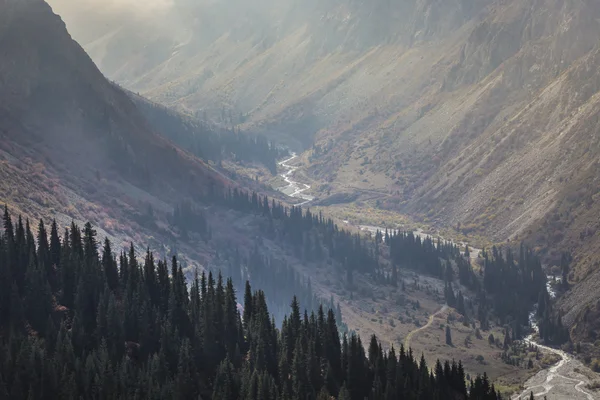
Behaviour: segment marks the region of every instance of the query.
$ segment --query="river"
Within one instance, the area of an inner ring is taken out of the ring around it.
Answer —
[[[511,400],[528,400],[532,391],[535,399],[562,400],[593,400],[598,398],[598,394],[593,394],[584,387],[590,382],[588,378],[580,372],[589,369],[564,351],[539,344],[533,340],[533,333],[523,340],[527,343],[535,345],[542,351],[552,353],[560,357],[560,361],[551,367],[541,371],[528,380],[525,384],[525,389],[521,393],[512,397]],[[530,314],[530,320],[535,331],[535,333],[539,332],[535,317],[535,311]],[[548,280],[548,292],[553,299],[557,295]]]
[[[584,386],[589,383],[588,378],[579,372],[583,369],[588,369],[582,363],[574,359],[568,354],[563,351],[541,345],[533,341],[532,334],[524,340],[525,342],[533,344],[543,351],[552,353],[557,355],[562,358],[558,363],[551,367],[541,371],[531,378],[525,384],[526,389],[521,394],[513,396],[511,400],[528,400],[532,391],[536,400],[546,398],[550,400],[575,400],[579,399],[586,400],[594,400],[596,395],[591,394]]]
[[[278,163],[281,168],[286,171],[279,175],[284,179],[287,185],[276,189],[289,196],[301,200],[294,206],[301,206],[306,205],[314,200],[316,197],[303,193],[311,189],[311,186],[306,184],[297,182],[292,179],[294,172],[299,168],[289,164],[298,157],[296,153],[291,153],[291,157]]]
[[[293,180],[294,173],[300,168],[290,164],[299,157],[293,151],[290,157],[278,163],[279,167],[284,170],[280,174],[286,183],[286,185],[275,189],[291,197],[301,200],[293,206],[304,206],[314,201],[315,197],[304,193],[312,188],[310,185]],[[385,232],[386,228],[368,225],[354,224],[349,221],[342,221],[347,225],[360,231],[374,235],[378,231]],[[428,234],[421,229],[418,229],[412,232],[415,236],[419,236],[422,240],[428,237],[438,238],[437,236]],[[470,255],[473,260],[477,258],[481,250],[470,247]],[[460,242],[459,245],[466,246],[466,242]],[[441,238],[442,241],[447,241],[447,239]]]
[[[525,388],[521,394],[515,395],[510,400],[528,400],[532,391],[535,397],[541,400],[545,397],[549,400],[589,400],[600,399],[598,395],[592,393],[584,387],[589,383],[589,379],[578,371],[587,370],[587,367],[564,351],[541,345],[535,342],[532,334],[523,340],[528,343],[533,344],[543,351],[558,355],[562,359],[552,367],[540,371],[525,383]],[[287,185],[276,189],[287,195],[300,200],[295,206],[301,206],[306,205],[314,201],[315,197],[304,193],[312,188],[308,185],[293,180],[293,176],[298,167],[289,164],[298,158],[297,154],[292,153],[290,157],[277,164],[285,171],[279,175],[286,181]],[[385,228],[366,225],[354,225],[345,220],[344,223],[374,235],[378,231],[385,232]],[[419,229],[412,233],[424,238],[430,235]],[[481,250],[472,248],[470,252],[471,258],[476,258]],[[555,293],[549,285],[549,292],[553,298]],[[537,326],[533,324],[534,328],[537,333]],[[460,242],[463,246],[467,244]]]

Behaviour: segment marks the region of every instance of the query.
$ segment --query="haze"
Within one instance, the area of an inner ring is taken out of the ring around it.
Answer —
[[[100,12],[119,10],[133,11],[137,13],[152,12],[160,11],[170,7],[173,5],[173,0],[81,0],[75,2],[71,0],[50,0],[49,4],[59,12],[70,12],[84,10],[93,10],[96,12]]]

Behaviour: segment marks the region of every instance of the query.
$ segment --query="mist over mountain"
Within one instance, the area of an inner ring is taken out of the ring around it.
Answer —
[[[598,133],[600,7],[592,0],[399,0],[197,0],[49,0],[5,0],[0,3],[0,204],[7,204],[0,239],[0,398],[41,398],[44,387],[52,387],[50,398],[88,397],[101,387],[99,398],[348,399],[380,398],[489,399],[541,396],[563,400],[597,397],[596,372],[600,371],[600,313]],[[73,361],[56,376],[49,367],[68,357]],[[50,240],[43,226],[53,226]]]

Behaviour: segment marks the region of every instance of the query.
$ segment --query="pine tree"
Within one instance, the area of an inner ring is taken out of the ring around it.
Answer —
[[[118,269],[114,257],[112,253],[110,241],[107,239],[105,239],[102,256],[102,265],[106,278],[107,283],[109,287],[113,291],[117,289],[119,276],[118,275]]]
[[[56,220],[53,220],[51,228],[50,237],[50,263],[54,268],[58,269],[60,268],[61,252],[61,244],[59,236],[58,229],[56,222]]]
[[[569,286],[568,279],[569,269],[570,255],[569,255],[565,253],[564,252],[561,258],[561,268],[562,276],[561,283],[563,290],[568,290]]]
[[[50,257],[50,251],[47,234],[43,220],[40,220],[38,226],[37,249],[37,261],[40,266],[45,270],[48,282],[54,282],[54,269]]]
[[[233,366],[229,359],[224,359],[219,366],[215,380],[212,398],[214,400],[227,400],[239,398],[239,389]]]
[[[9,243],[8,242],[8,237],[0,238],[0,327],[6,327],[10,319],[11,299],[11,288],[13,281],[11,272],[7,257]]]
[[[45,330],[47,319],[52,310],[52,293],[47,278],[46,271],[39,266],[35,264],[35,259],[31,257],[31,263],[27,270],[25,304],[26,316],[33,329],[43,334]]]
[[[22,306],[22,299],[19,293],[18,287],[14,281],[11,287],[10,302],[9,300],[10,308],[9,314],[10,316],[10,321],[9,326],[13,332],[20,333],[24,330],[25,326],[25,313]]]

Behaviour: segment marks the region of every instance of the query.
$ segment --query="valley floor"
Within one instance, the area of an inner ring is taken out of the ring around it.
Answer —
[[[590,385],[590,376],[596,375],[580,362],[576,360],[563,351],[544,346],[537,345],[541,350],[555,354],[561,357],[560,361],[549,369],[544,369],[528,380],[525,384],[525,388],[521,394],[512,397],[512,400],[527,400],[532,392],[536,398],[544,396],[550,399],[557,400],[592,400],[600,397],[600,393],[594,393],[585,386]]]
[[[500,326],[478,335],[472,326],[465,326],[457,320],[460,316],[445,304],[443,299],[444,283],[440,280],[406,271],[401,273],[401,279],[405,284],[404,290],[371,284],[370,279],[362,278],[353,290],[349,290],[331,271],[311,271],[310,267],[298,266],[305,275],[318,277],[313,287],[325,298],[332,296],[341,306],[345,324],[364,338],[374,334],[385,344],[399,348],[402,343],[406,348],[411,347],[418,356],[422,352],[431,367],[437,359],[461,359],[468,374],[486,373],[504,393],[513,393],[512,400],[528,399],[531,391],[537,398],[545,395],[552,400],[580,399],[585,400],[600,398],[600,394],[592,394],[591,390],[586,388],[595,374],[582,364],[564,352],[543,346],[539,346],[547,355],[532,369],[525,369],[506,364],[501,357],[502,350],[488,343],[489,333],[501,338],[503,334]],[[407,217],[396,213],[375,209],[359,202],[326,206],[320,206],[318,197],[312,195],[310,185],[301,180],[309,181],[299,168],[297,155],[279,162],[280,171],[274,187],[286,194],[298,198],[298,202],[304,206],[337,217],[346,229],[355,229],[369,234],[385,229],[379,225],[400,229],[413,230],[420,236],[425,236],[422,224],[416,224]],[[454,345],[448,346],[445,342],[445,324],[451,326]],[[471,257],[475,263],[479,253],[477,249],[471,248]],[[478,238],[474,241],[478,245],[490,245],[485,240]],[[461,237],[458,244],[464,248],[466,239]],[[279,176],[286,181],[282,186]],[[467,294],[466,288],[460,288]]]

